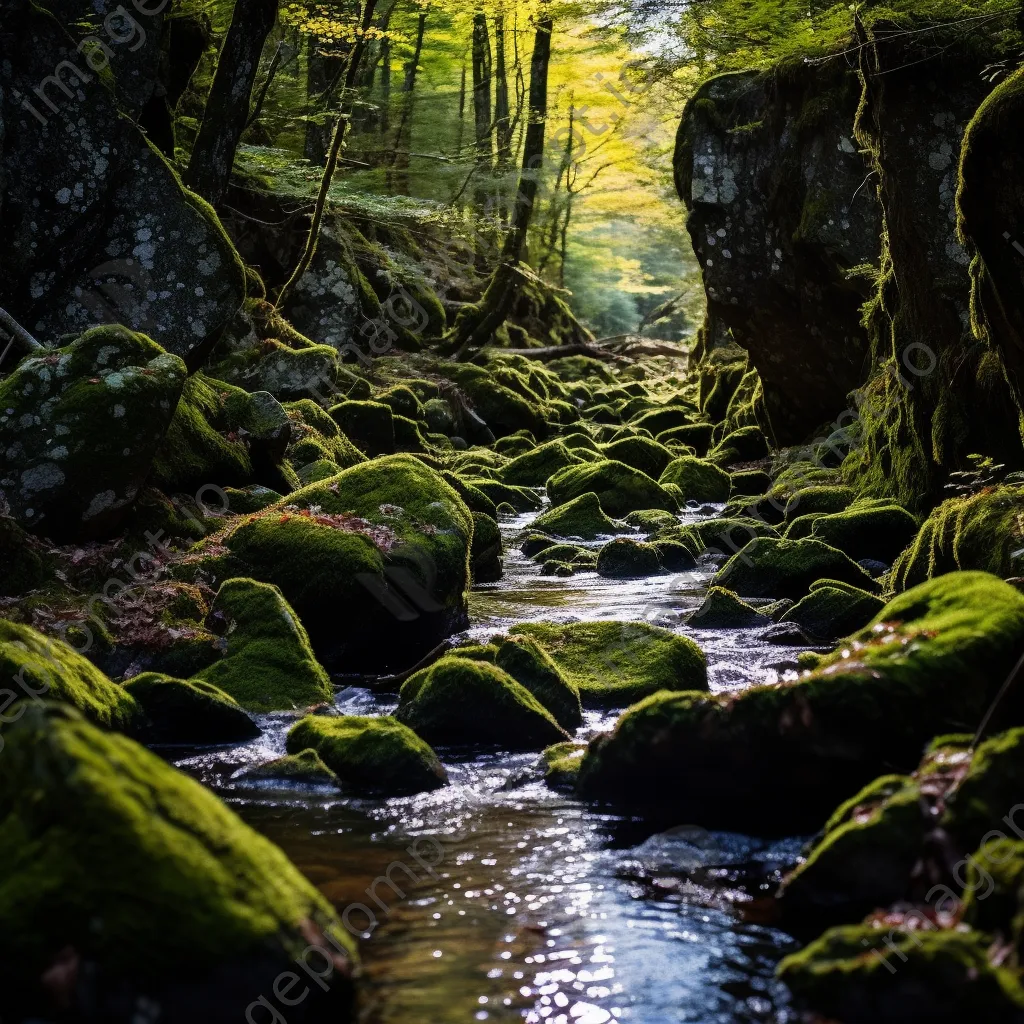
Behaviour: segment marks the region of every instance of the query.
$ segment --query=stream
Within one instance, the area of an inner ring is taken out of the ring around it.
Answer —
[[[248,823],[276,842],[337,907],[360,940],[370,1021],[374,1024],[462,1024],[484,1020],[558,1024],[730,1024],[791,1021],[785,989],[773,979],[774,967],[796,943],[765,922],[764,896],[800,852],[801,839],[771,842],[684,825],[653,836],[643,822],[602,812],[545,786],[536,755],[438,750],[451,778],[449,787],[410,797],[359,800],[319,787],[247,782],[237,776],[246,768],[281,756],[294,714],[260,715],[263,736],[243,745],[184,752],[174,762],[222,795]],[[606,580],[589,571],[564,580],[547,577],[511,543],[538,513],[504,518],[505,572],[502,581],[473,588],[468,636],[480,640],[522,621],[612,618],[647,621],[689,634],[706,652],[712,691],[732,690],[775,679],[794,667],[795,649],[761,643],[757,630],[687,631],[680,616],[700,603],[713,567],[637,580]],[[388,714],[398,701],[351,686],[335,697],[339,714]],[[618,713],[587,712],[579,740],[611,728]]]

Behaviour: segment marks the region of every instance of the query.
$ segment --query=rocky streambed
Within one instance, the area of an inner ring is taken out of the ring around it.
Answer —
[[[501,1020],[568,1022],[741,1022],[789,1020],[787,990],[773,977],[778,960],[797,946],[792,938],[764,921],[763,898],[801,851],[801,839],[765,840],[678,823],[663,833],[641,820],[596,809],[545,784],[539,755],[440,747],[451,785],[415,796],[384,799],[348,798],[331,786],[251,780],[246,770],[282,755],[291,715],[260,716],[263,735],[252,742],[176,757],[176,764],[216,790],[246,821],[273,840],[336,903],[346,924],[359,933],[373,1019],[383,1022]],[[503,579],[472,589],[469,627],[461,639],[479,643],[522,622],[592,620],[646,621],[685,632],[684,618],[701,603],[714,566],[707,564],[686,573],[614,580],[587,571],[567,579],[542,575],[542,567],[523,555],[517,543],[538,513],[501,517],[505,546]],[[705,652],[713,692],[773,681],[794,664],[794,649],[760,641],[762,629],[692,630]],[[339,691],[332,709],[339,714],[382,715],[393,712],[398,698],[350,686]],[[585,740],[612,727],[619,710],[587,711],[575,738]],[[254,1019],[270,1019],[270,1010],[258,1008]],[[267,1001],[287,1012],[269,991]]]

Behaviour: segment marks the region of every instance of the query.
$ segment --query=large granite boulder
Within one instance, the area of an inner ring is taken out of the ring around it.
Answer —
[[[241,303],[245,295],[244,268],[212,209],[183,187],[176,174],[135,123],[156,88],[165,4],[140,0],[126,7],[111,0],[57,0],[44,9],[25,0],[5,0],[0,27],[0,235],[4,240],[4,258],[0,266],[0,304],[43,341],[100,323],[120,322],[157,340],[166,349],[196,364]]]

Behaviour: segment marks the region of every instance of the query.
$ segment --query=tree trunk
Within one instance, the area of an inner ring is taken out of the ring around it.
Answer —
[[[495,89],[495,127],[497,143],[497,158],[499,170],[505,171],[511,164],[511,151],[512,129],[509,104],[509,93],[505,62],[506,51],[505,44],[504,15],[498,13],[495,17],[495,44],[496,66]]]
[[[236,150],[249,117],[251,96],[264,44],[276,21],[278,0],[236,0],[231,25],[220,53],[216,72],[186,175],[187,185],[214,205],[221,200],[228,187]]]
[[[492,158],[491,129],[492,120],[491,107],[491,82],[492,72],[490,43],[485,14],[478,12],[474,15],[472,44],[473,95],[474,103],[475,135],[477,162],[490,167]]]
[[[400,194],[406,195],[410,194],[408,174],[409,160],[409,149],[411,145],[411,121],[417,72],[422,51],[427,13],[421,12],[418,17],[416,37],[413,56],[405,66],[402,88],[401,114],[395,137],[391,162],[395,172],[392,188]]]
[[[547,107],[547,85],[553,19],[543,10],[537,25],[531,65],[528,117],[519,184],[514,203],[510,227],[505,237],[500,260],[480,301],[462,310],[445,345],[445,351],[455,351],[458,358],[463,358],[467,352],[486,343],[507,317],[514,302],[518,276],[516,269],[527,237],[543,164]]]
[[[318,44],[314,38],[309,38],[307,52],[307,117],[313,117],[326,112],[328,94],[338,77],[339,69],[344,61],[343,57],[317,53]],[[316,120],[307,120],[305,128],[304,155],[313,164],[324,165],[331,138],[331,127]]]
[[[461,80],[459,97],[457,135],[456,144],[456,157],[461,156],[462,146],[463,142],[467,76],[465,58],[463,58],[461,73]]]

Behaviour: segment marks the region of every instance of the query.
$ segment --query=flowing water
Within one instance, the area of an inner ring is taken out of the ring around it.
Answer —
[[[536,754],[440,752],[452,784],[431,793],[392,799],[354,799],[326,789],[247,783],[238,777],[243,768],[280,756],[293,715],[262,716],[263,736],[248,744],[187,755],[176,762],[222,794],[249,823],[275,841],[338,908],[361,942],[371,1020],[383,1024],[464,1024],[476,1020],[571,1024],[680,1024],[728,1024],[791,1020],[784,990],[772,979],[775,965],[794,943],[766,922],[764,894],[799,851],[800,841],[768,842],[686,826],[653,835],[643,822],[600,812],[543,784]],[[510,544],[502,581],[473,590],[469,636],[480,639],[530,619],[610,618],[647,621],[685,632],[680,615],[700,602],[710,572],[613,582],[587,572],[568,579],[546,578]],[[691,632],[707,654],[711,689],[721,691],[774,680],[793,668],[794,650],[759,643],[756,630]],[[350,687],[335,700],[341,713],[384,714],[394,710],[395,700]],[[589,712],[578,739],[612,727],[616,715]],[[503,522],[506,540],[519,534],[536,513]]]

